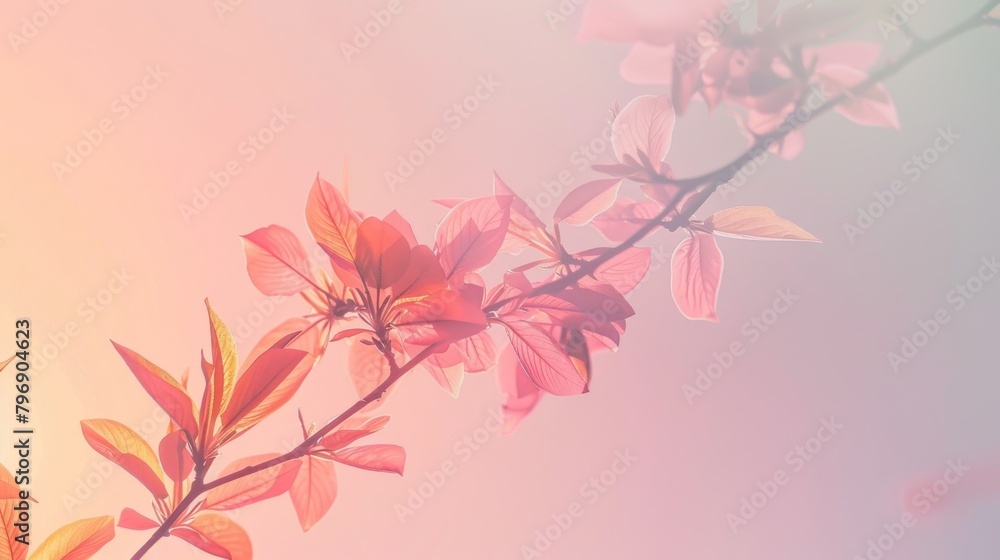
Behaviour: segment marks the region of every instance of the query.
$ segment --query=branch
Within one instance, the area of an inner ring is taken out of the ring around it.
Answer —
[[[537,286],[527,293],[503,299],[489,306],[487,312],[496,311],[511,301],[546,294],[555,294],[573,285],[579,280],[596,272],[601,265],[630,248],[660,227],[673,231],[688,224],[689,220],[709,199],[719,187],[733,179],[742,167],[768,151],[770,147],[817,118],[888,78],[893,76],[924,55],[971,30],[989,25],[994,21],[987,16],[993,8],[1000,4],[1000,0],[991,0],[988,4],[973,16],[936,37],[913,44],[900,58],[870,75],[868,79],[843,93],[828,100],[804,117],[789,115],[781,125],[771,132],[760,136],[748,150],[728,164],[707,174],[669,181],[680,188],[678,192],[656,217],[651,219],[624,242],[582,265],[577,269],[551,282]],[[678,214],[668,219],[683,198],[701,188]]]
[[[727,165],[704,175],[671,181],[681,189],[658,215],[649,221],[625,241],[582,265],[572,272],[551,282],[537,286],[526,294],[501,300],[485,308],[486,312],[496,311],[511,301],[532,296],[557,293],[596,271],[603,264],[636,244],[660,226],[672,231],[687,225],[692,215],[704,205],[719,186],[731,180],[742,167],[765,152],[774,144],[844,102],[897,73],[925,54],[973,29],[984,26],[997,25],[996,21],[988,16],[989,12],[1000,4],[1000,0],[990,0],[987,5],[970,18],[934,38],[914,43],[903,56],[874,73],[863,83],[827,101],[803,118],[791,115],[775,130],[759,137],[747,151]],[[170,530],[201,495],[213,489],[289,461],[304,457],[324,437],[371,403],[377,400],[400,378],[431,354],[431,348],[427,348],[400,367],[390,358],[391,373],[383,383],[305,440],[292,451],[268,461],[242,469],[208,483],[203,482],[203,472],[195,480],[190,491],[139,550],[132,556],[132,560],[139,560],[161,539],[169,534]],[[680,213],[667,219],[683,198],[693,191],[698,191]]]
[[[430,355],[433,347],[428,347],[419,353],[402,366],[397,366],[394,360],[390,360],[391,368],[390,374],[384,382],[313,434],[292,450],[280,456],[256,465],[250,466],[207,483],[195,480],[190,491],[137,552],[132,556],[132,560],[139,560],[161,539],[167,536],[169,532],[199,497],[210,490],[268,469],[277,465],[303,457],[327,435],[368,405],[377,400],[398,380]]]

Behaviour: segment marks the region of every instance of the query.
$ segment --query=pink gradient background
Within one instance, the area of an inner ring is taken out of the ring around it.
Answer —
[[[808,128],[806,153],[794,162],[771,161],[728,201],[715,198],[707,208],[767,204],[825,240],[823,245],[721,241],[727,260],[718,324],[685,322],[669,297],[669,273],[659,269],[630,299],[638,311],[618,355],[600,355],[592,393],[578,398],[547,398],[513,437],[491,439],[467,459],[454,446],[484,425],[501,400],[492,374],[468,376],[460,400],[449,398],[423,372],[406,379],[386,409],[394,421],[376,439],[408,448],[404,478],[339,468],[340,495],[329,517],[303,536],[286,497],[239,512],[259,558],[512,559],[580,495],[581,486],[612,464],[616,451],[630,450],[639,460],[543,554],[551,559],[670,558],[852,558],[904,511],[904,492],[913,481],[938,477],[948,460],[962,458],[980,474],[957,486],[948,507],[922,517],[886,558],[988,558],[1000,548],[1000,497],[988,474],[1000,440],[1000,388],[995,351],[1000,290],[991,284],[899,373],[892,372],[885,355],[944,303],[947,293],[997,250],[996,134],[1000,35],[981,30],[933,53],[888,83],[900,109],[903,131],[860,128],[835,115]],[[316,171],[337,182],[349,157],[352,206],[377,216],[399,208],[426,242],[444,211],[429,199],[487,194],[494,168],[525,198],[533,199],[564,169],[579,183],[592,176],[572,159],[577,149],[601,134],[610,106],[658,89],[628,85],[617,76],[621,45],[573,42],[580,13],[553,30],[544,14],[558,2],[402,1],[403,11],[349,64],[340,49],[386,2],[244,2],[221,20],[208,1],[169,3],[71,2],[17,53],[3,44],[0,243],[2,317],[13,340],[13,318],[31,317],[38,352],[72,320],[82,329],[35,378],[35,533],[40,536],[71,520],[147,504],[139,484],[117,470],[88,497],[68,509],[66,501],[100,462],[80,436],[79,419],[108,416],[138,426],[152,417],[153,406],[107,342],[114,338],[179,376],[208,342],[203,297],[235,329],[264,300],[247,279],[238,235],[275,222],[306,236],[302,208]],[[682,176],[714,168],[739,153],[745,144],[725,110],[710,115],[698,104],[679,123],[669,161]],[[957,144],[855,244],[848,241],[842,227],[897,177],[904,162],[930,145],[942,125],[962,134]],[[831,415],[845,428],[736,536],[725,518]],[[743,323],[766,309],[782,287],[802,297],[702,398],[689,405],[681,388],[741,335]],[[179,208],[238,152],[238,145],[283,106],[296,117],[201,213],[186,222]],[[325,420],[354,401],[341,348],[328,354],[295,400],[310,418]],[[299,432],[289,405],[226,456],[280,450]],[[436,126],[446,128],[448,140],[394,193],[383,175]],[[50,164],[106,116],[116,128],[79,168],[58,181]],[[458,462],[458,473],[402,525],[393,509],[447,459]],[[502,85],[458,130],[447,127],[442,114],[490,74]],[[111,105],[157,64],[170,75],[123,121]],[[123,266],[135,280],[90,322],[76,310]],[[930,3],[917,15],[916,29],[930,33],[978,6],[979,2]],[[22,0],[0,6],[0,32],[16,31],[39,6]],[[98,558],[126,558],[147,535],[122,530]],[[146,557],[155,559],[203,557],[170,538]],[[253,336],[305,308],[292,300],[280,304]],[[668,255],[680,238],[662,233],[647,243]],[[583,249],[598,238],[583,230],[572,241]],[[11,464],[12,450],[3,445],[0,462]]]

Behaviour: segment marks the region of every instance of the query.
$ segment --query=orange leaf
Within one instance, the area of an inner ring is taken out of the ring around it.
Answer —
[[[236,383],[231,401],[222,414],[223,425],[228,428],[234,426],[277,389],[283,382],[309,354],[304,351],[283,348],[292,335],[289,335],[257,358],[242,375]]]
[[[285,379],[258,404],[245,414],[241,420],[230,428],[236,435],[252,427],[277,410],[292,398],[324,351],[328,335],[325,330],[325,324],[315,324],[304,318],[294,318],[284,322],[266,334],[250,352],[243,364],[240,376],[244,376],[257,359],[274,346],[281,343],[280,347],[302,350],[309,353],[309,357],[302,360]],[[290,341],[288,337],[295,333],[301,333]]]
[[[140,435],[123,424],[112,420],[96,419],[81,422],[84,437],[91,447],[110,460],[123,468],[139,481],[158,499],[166,499],[168,494],[163,482],[163,472],[152,448]]]
[[[31,556],[29,560],[86,560],[95,554],[114,537],[114,519],[111,515],[103,517],[80,520],[62,527],[49,536]]]
[[[15,526],[17,514],[14,509],[17,502],[13,500],[0,499],[0,560],[25,560],[29,546],[14,539],[20,533]],[[11,488],[16,492],[19,491],[12,474],[0,464],[0,485]]]
[[[311,456],[307,456],[301,459],[301,466],[289,493],[303,531],[308,531],[327,513],[334,502],[337,494],[337,483],[335,470],[332,462],[324,460]]]
[[[202,407],[202,429],[210,433],[219,415],[228,403],[232,395],[236,378],[237,368],[237,352],[234,340],[229,330],[210,306],[207,298],[205,303],[209,316],[211,329],[212,361],[212,368],[205,371],[206,385]]]
[[[307,202],[306,213],[307,224],[316,241],[329,255],[338,273],[347,284],[358,287],[354,267],[355,256],[354,252],[360,220],[357,215],[349,206],[337,188],[317,175]]]
[[[16,356],[11,356],[11,357],[7,359],[2,362],[0,362],[0,372],[4,369],[14,360]]]
[[[289,461],[248,476],[244,477],[210,490],[205,497],[204,509],[221,510],[232,510],[275,497],[287,491],[295,478],[300,466],[299,461]],[[219,475],[223,477],[248,467],[262,463],[275,458],[279,454],[266,454],[240,459],[227,466]]]
[[[186,391],[172,376],[137,353],[112,341],[113,344],[134,375],[146,391],[180,428],[186,431],[194,438],[198,433],[198,423],[196,419],[194,405]]]
[[[252,545],[248,535],[244,529],[226,516],[214,513],[203,513],[194,518],[189,524],[171,529],[171,534],[179,537],[200,549],[212,555],[230,560],[252,560]]]
[[[819,242],[819,239],[793,223],[777,215],[772,209],[765,207],[735,207],[716,213],[705,222],[705,226],[718,235],[728,237],[747,239],[793,240]]]

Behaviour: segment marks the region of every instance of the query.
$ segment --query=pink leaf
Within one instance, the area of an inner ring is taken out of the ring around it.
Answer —
[[[594,218],[591,224],[597,229],[610,241],[620,243],[628,239],[659,214],[662,208],[658,203],[649,200],[640,202],[625,198],[619,198],[610,209]]]
[[[653,170],[660,173],[662,162],[670,148],[676,117],[670,98],[664,95],[659,97],[649,96],[638,97],[625,106],[612,124],[612,143],[618,160],[622,163],[629,163],[629,157],[632,161],[641,162],[647,158],[653,166]]]
[[[586,382],[580,375],[568,356],[558,344],[549,334],[533,323],[523,320],[504,321],[514,351],[527,376],[541,389],[552,394],[564,396],[581,394],[589,391]]]
[[[599,266],[594,273],[595,278],[614,287],[621,294],[627,294],[642,282],[650,268],[652,251],[648,248],[632,247],[621,252]],[[602,248],[579,253],[576,257],[591,260],[611,249]]]
[[[289,494],[296,511],[297,516],[303,531],[308,531],[327,513],[334,502],[337,494],[337,480],[334,466],[332,462],[311,456],[301,458],[302,465],[291,487]]]
[[[675,62],[675,45],[661,46],[640,42],[635,44],[620,66],[620,75],[627,81],[635,84],[646,85],[663,85],[671,83],[673,76],[672,70]]]
[[[506,236],[510,219],[510,209],[513,198],[509,196],[491,196],[466,201],[454,207],[446,216],[438,227],[436,239],[441,264],[446,273],[447,278],[461,278],[464,273],[476,271],[484,267],[494,259],[503,243]]]
[[[463,357],[464,366],[466,373],[475,373],[487,371],[495,365],[497,360],[496,347],[494,342],[488,331],[485,330],[475,335],[461,340],[456,343]]]
[[[254,285],[265,295],[294,295],[316,285],[315,278],[306,252],[298,238],[290,231],[282,227],[273,225],[255,231],[242,237],[246,256],[248,273]]]
[[[817,76],[825,94],[829,97],[848,92],[850,99],[836,107],[837,111],[855,123],[866,126],[885,127],[899,129],[900,125],[895,103],[883,85],[877,84],[857,95],[848,91],[862,83],[869,77],[865,72],[843,65],[830,65],[817,70]]]
[[[344,449],[333,454],[334,459],[342,463],[362,469],[381,472],[389,472],[403,475],[406,455],[404,449],[397,445],[377,444]]]
[[[388,378],[390,371],[390,364],[384,355],[372,344],[365,343],[365,339],[351,340],[348,356],[348,369],[351,380],[359,397],[365,397]],[[387,400],[383,397],[377,401],[378,405]]]
[[[455,345],[449,345],[446,351],[432,355],[423,361],[421,365],[442,389],[454,398],[458,398],[464,379],[465,372],[462,366],[463,357]]]
[[[542,395],[541,391],[531,380],[519,362],[511,346],[506,346],[500,354],[498,366],[498,382],[505,399],[503,404],[504,424],[502,433],[506,435],[512,433],[524,418],[534,409]]]
[[[618,193],[623,181],[619,179],[606,179],[590,182],[578,187],[569,193],[556,210],[554,214],[554,223],[565,222],[569,224],[578,226],[587,224],[597,216],[612,207],[616,200]]]
[[[691,237],[683,241],[674,252],[672,258],[672,295],[682,314],[689,319],[717,321],[717,299],[723,268],[723,257],[713,235],[701,232],[694,232]]]

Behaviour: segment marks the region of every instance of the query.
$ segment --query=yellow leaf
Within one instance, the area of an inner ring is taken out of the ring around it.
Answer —
[[[705,221],[705,225],[711,232],[721,236],[746,239],[793,240],[819,242],[817,238],[797,225],[777,215],[772,209],[765,207],[736,207],[718,212]]]
[[[143,484],[157,499],[165,499],[168,495],[163,480],[163,473],[159,462],[152,448],[140,435],[123,424],[112,420],[98,419],[81,421],[83,434],[87,442],[98,452],[123,468]]]
[[[114,518],[110,516],[80,520],[62,527],[48,537],[34,553],[30,556],[30,560],[85,560],[90,558],[114,537]]]

